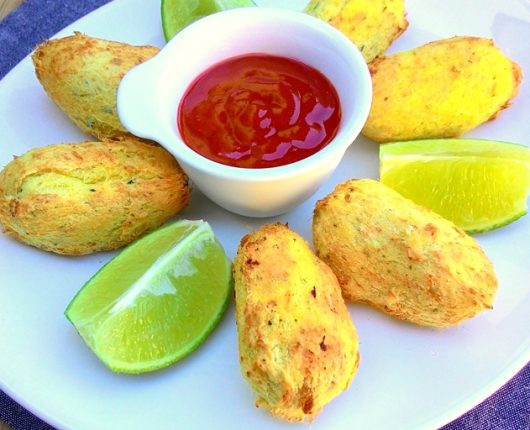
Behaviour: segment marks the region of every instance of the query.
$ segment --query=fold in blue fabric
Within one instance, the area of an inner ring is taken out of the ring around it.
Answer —
[[[79,0],[73,1],[39,0],[25,0],[16,10],[5,18],[0,24],[0,79],[6,74],[40,43],[49,38],[66,26],[95,9],[109,2],[109,0]]]
[[[4,76],[19,62],[32,52],[36,45],[49,38],[69,24],[108,2],[110,0],[80,0],[65,2],[53,0],[25,0],[18,8],[0,23],[0,79]],[[527,364],[518,374],[496,393],[482,403],[451,423],[444,426],[441,430],[530,430],[530,364]],[[0,390],[0,420],[6,422],[15,430],[53,430],[53,428],[26,410]],[[401,430],[399,429],[381,429],[385,430]]]

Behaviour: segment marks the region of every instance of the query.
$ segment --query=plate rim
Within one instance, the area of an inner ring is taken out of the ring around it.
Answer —
[[[436,417],[428,418],[418,427],[410,427],[411,430],[431,429],[441,427],[459,418],[489,398],[503,387],[530,363],[530,338],[525,348],[523,348],[519,356],[513,358],[495,378],[489,381],[484,387],[453,406],[448,406],[445,412],[441,411]],[[0,379],[0,388],[3,392],[29,412],[50,425],[59,429],[75,429],[75,426],[71,426],[63,419],[59,418],[36,406],[29,400],[22,397],[14,390]],[[72,22],[54,34],[50,38],[55,38],[72,31],[79,22],[85,20],[88,16],[93,17],[103,13],[113,13],[108,11],[112,9],[120,9],[122,3],[126,3],[133,0],[114,0],[97,7],[88,13]],[[32,50],[0,79],[0,90],[5,86],[9,86],[9,81],[24,68],[26,63],[31,61]]]

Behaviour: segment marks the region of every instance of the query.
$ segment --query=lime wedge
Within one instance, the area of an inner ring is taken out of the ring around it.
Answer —
[[[380,145],[380,174],[382,182],[417,203],[427,207],[453,222],[469,233],[477,233],[489,231],[506,225],[526,214],[527,197],[530,190],[530,149],[525,146],[503,142],[477,139],[437,139],[400,142]]]
[[[195,21],[203,17],[223,10],[241,7],[256,6],[252,0],[162,0],[161,5],[161,19],[164,36],[167,42],[177,33],[185,27]]]
[[[189,354],[201,344],[217,325],[226,308],[232,289],[231,264],[222,247],[216,240],[212,229],[206,222],[182,220],[157,230],[133,243],[112,259],[89,280],[77,294],[66,309],[65,314],[92,351],[113,371],[127,373],[141,373],[158,369],[169,365]]]

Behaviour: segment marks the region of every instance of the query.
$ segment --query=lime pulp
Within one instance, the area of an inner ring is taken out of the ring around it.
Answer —
[[[391,143],[380,145],[380,171],[381,181],[415,202],[429,208],[455,223],[469,233],[477,233],[489,231],[507,225],[527,213],[527,197],[530,190],[530,149],[522,145],[481,139],[433,139]]]
[[[222,247],[217,241],[210,226],[206,222],[184,220],[169,225],[145,236],[119,253],[87,282],[67,307],[65,314],[94,353],[113,371],[127,373],[141,373],[165,367],[188,355],[202,343],[217,325],[226,308],[232,289],[231,264]]]

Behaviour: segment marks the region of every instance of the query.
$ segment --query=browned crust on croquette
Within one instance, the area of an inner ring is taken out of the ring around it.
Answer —
[[[60,144],[34,149],[16,158],[5,167],[0,174],[0,221],[5,232],[18,240],[41,249],[67,255],[79,255],[115,249],[125,245],[163,224],[187,205],[190,195],[188,179],[174,158],[163,148],[145,143],[137,139],[124,137],[120,139],[70,144]]]
[[[337,276],[345,298],[350,301],[366,303],[396,318],[416,324],[440,328],[456,324],[492,307],[497,287],[497,279],[492,265],[477,242],[454,224],[429,210],[417,205],[377,181],[363,179],[347,181],[338,185],[334,191],[316,204],[313,222],[313,238],[317,255],[329,265]]]
[[[71,36],[46,41],[38,46],[32,56],[36,75],[47,94],[66,115],[84,132],[100,139],[130,135],[119,120],[116,107],[116,95],[118,86],[125,73],[135,66],[151,58],[159,52],[158,48],[151,46],[137,46],[95,38],[77,32]]]
[[[258,396],[257,405],[265,408],[274,416],[289,421],[301,421],[313,419],[323,406],[348,386],[359,365],[358,343],[356,333],[341,295],[340,288],[333,272],[315,256],[303,238],[282,224],[267,224],[242,238],[234,263],[233,270],[235,282],[236,317],[242,373]]]

